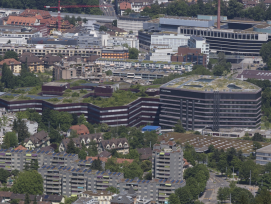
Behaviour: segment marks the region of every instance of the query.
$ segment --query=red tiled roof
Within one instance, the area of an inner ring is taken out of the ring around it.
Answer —
[[[7,21],[6,24],[11,25],[34,25],[34,23],[35,23],[37,19],[34,17],[29,17],[13,16],[9,16]]]
[[[13,150],[27,150],[27,148],[26,148],[21,145],[20,145]]]
[[[128,2],[122,2],[118,5],[120,6],[120,10],[132,9],[131,8],[131,4]]]
[[[15,65],[19,65],[22,63],[12,58],[9,59],[5,59],[0,62],[0,65],[3,65],[5,62],[8,66],[12,64]]]
[[[27,9],[23,11],[20,15],[21,16],[27,16],[25,17],[30,16],[34,16],[39,15],[43,18],[50,18],[51,16],[49,12],[50,11],[41,10],[31,9]]]
[[[76,131],[78,135],[82,135],[89,134],[89,131],[87,127],[83,124],[81,125],[75,125],[70,127],[70,129],[75,130]]]

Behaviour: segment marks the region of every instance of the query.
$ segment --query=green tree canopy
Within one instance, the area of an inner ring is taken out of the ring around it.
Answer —
[[[6,183],[7,182],[7,178],[10,176],[10,172],[6,170],[5,170],[2,168],[0,168],[0,182],[2,183]]]
[[[13,186],[12,187],[12,192],[17,193],[23,194],[26,193],[33,195],[42,195],[43,191],[43,179],[42,177],[37,171],[33,170],[31,171],[25,171],[20,173],[15,181]]]
[[[143,174],[143,172],[141,168],[140,167],[139,162],[138,160],[134,160],[129,166],[124,169],[124,178],[128,178],[132,179],[136,177],[141,178]]]
[[[7,51],[6,53],[5,51],[4,59],[8,59],[12,58],[18,61],[18,54],[14,51]]]
[[[136,48],[129,48],[129,59],[138,59],[139,50]]]
[[[186,132],[182,125],[181,121],[179,120],[178,119],[177,124],[175,124],[174,128],[174,132],[183,133],[185,133]]]
[[[79,159],[84,160],[86,159],[87,154],[85,150],[81,149],[78,155]]]
[[[174,193],[170,194],[170,195],[168,199],[168,202],[171,204],[181,204],[181,203],[178,197],[175,193]]]

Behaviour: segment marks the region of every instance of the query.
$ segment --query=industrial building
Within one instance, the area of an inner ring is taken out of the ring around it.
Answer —
[[[187,77],[183,77],[175,79],[165,84],[160,87],[160,106],[159,125],[163,128],[171,128],[176,124],[178,120],[181,120],[182,124],[186,130],[192,130],[211,126],[216,131],[220,128],[226,128],[237,127],[250,128],[254,129],[260,127],[261,117],[261,88],[258,87],[250,83],[235,79],[225,77],[203,76],[194,75]]]

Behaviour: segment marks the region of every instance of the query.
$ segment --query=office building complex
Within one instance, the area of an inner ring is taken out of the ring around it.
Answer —
[[[189,40],[188,41],[188,47],[191,48],[199,48],[201,49],[201,53],[206,55],[207,59],[206,57],[206,64],[208,64],[209,60],[209,45],[210,44],[206,43],[206,39],[202,38],[204,37],[196,36],[191,36]]]
[[[143,29],[143,23],[151,19],[148,17],[140,17],[136,15],[136,16],[131,14],[130,16],[119,16],[117,22],[118,27],[127,31],[128,32],[132,31],[134,33],[132,34],[138,35],[138,31]]]
[[[182,180],[183,178],[183,152],[181,146],[176,144],[173,140],[168,142],[162,141],[161,144],[156,144],[153,146],[152,157],[152,177],[158,179],[167,179]]]
[[[193,76],[177,78],[165,84],[160,87],[160,96],[161,112],[159,116],[159,125],[165,128],[172,128],[179,119],[186,130],[193,130],[197,128],[203,128],[210,125],[215,130],[222,128],[240,127],[247,128],[257,128],[260,126],[261,118],[261,88],[258,87],[250,83],[235,79],[224,77],[202,76],[195,75]]]

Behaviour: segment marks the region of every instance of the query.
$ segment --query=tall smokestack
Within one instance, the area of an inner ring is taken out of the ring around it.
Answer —
[[[220,0],[218,0],[218,4],[217,13],[217,29],[220,29]]]

